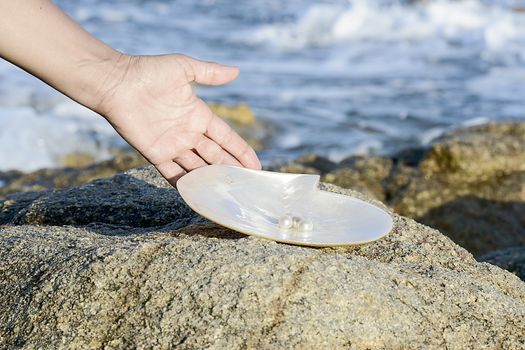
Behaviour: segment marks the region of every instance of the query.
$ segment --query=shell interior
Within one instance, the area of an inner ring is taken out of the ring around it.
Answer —
[[[181,178],[177,183],[178,190],[185,202],[199,214],[221,225],[245,234],[287,243],[312,246],[333,246],[361,244],[377,240],[390,232],[393,226],[392,217],[385,211],[369,203],[350,196],[323,191],[318,188],[319,175],[294,174],[252,170],[238,167],[222,165],[210,165],[192,171]],[[296,226],[284,227],[278,223],[283,220],[283,215],[309,222],[306,230]]]

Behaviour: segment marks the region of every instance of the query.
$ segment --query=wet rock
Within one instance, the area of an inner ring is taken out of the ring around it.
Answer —
[[[525,200],[525,123],[496,123],[457,130],[443,137],[432,145],[421,161],[408,184],[392,195],[390,203],[398,213],[408,216],[438,229],[477,256],[482,255],[494,250],[525,244],[525,221],[523,211]]]
[[[337,163],[333,162],[326,158],[315,154],[308,154],[301,157],[294,161],[282,166],[274,167],[270,167],[269,170],[283,172],[292,173],[315,174],[324,174],[335,169],[337,167]]]
[[[123,171],[145,165],[148,162],[136,152],[126,151],[115,153],[115,158],[78,168],[73,167],[54,169],[43,169],[27,174],[16,172],[16,176],[9,177],[5,182],[5,186],[0,187],[0,198],[12,193],[20,192],[41,191],[45,190],[67,188],[88,182],[95,179],[109,177]],[[74,162],[72,157],[69,161]]]
[[[515,274],[525,282],[525,246],[521,246],[492,252],[479,258],[478,260],[488,262],[492,264],[496,265],[509,271]]]
[[[227,121],[230,125],[235,130],[256,150],[260,150],[264,148],[266,143],[271,137],[273,131],[271,125],[260,120],[256,119],[255,115],[249,106],[243,103],[233,106],[216,103],[209,103],[210,108],[213,112]]]
[[[125,174],[119,174],[110,179],[100,179],[74,188],[58,191],[50,191],[27,193],[20,193],[9,196],[7,200],[0,202],[0,225],[5,224],[17,225],[26,224],[49,225],[86,225],[92,223],[137,227],[151,227],[160,226],[181,221],[178,226],[183,227],[196,220],[197,216],[191,209],[184,204],[177,192],[172,190],[171,186],[161,178],[154,177],[154,183],[149,183],[144,177],[148,172],[137,170],[133,170]],[[137,178],[132,175],[137,173],[142,174]]]
[[[513,275],[489,264],[476,262],[470,254],[437,231],[395,214],[395,229],[384,239],[364,246],[332,249],[315,249],[288,245],[246,236],[207,222],[186,210],[178,195],[149,167],[68,190],[55,191],[19,206],[12,225],[0,227],[0,333],[0,348],[194,348],[364,348],[373,349],[396,348],[426,349],[457,348],[493,348],[520,349],[525,342],[525,284]],[[323,183],[323,189],[359,196],[363,195]],[[93,202],[106,205],[101,210]],[[61,212],[58,208],[76,208]]]
[[[391,159],[380,157],[373,157],[353,156],[344,160],[339,164],[337,169],[327,174],[323,177],[323,181],[331,183],[344,188],[351,188],[379,200],[385,202],[386,197],[385,190],[385,183],[391,173],[393,164]]]

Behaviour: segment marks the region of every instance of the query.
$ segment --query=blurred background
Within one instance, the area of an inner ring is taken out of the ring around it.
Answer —
[[[57,0],[56,3],[90,32],[120,50],[135,54],[151,54],[179,52],[200,58],[239,66],[242,74],[234,84],[218,88],[198,88],[198,94],[207,101],[233,105],[244,102],[257,119],[258,126],[253,137],[260,143],[259,154],[266,165],[314,152],[336,162],[352,154],[390,155],[405,148],[424,146],[448,129],[493,120],[525,120],[525,0],[428,1],[358,0],[347,1],[267,0],[235,1],[230,0],[126,1],[79,0],[75,1]],[[116,149],[127,146],[102,118],[69,100],[29,75],[4,61],[0,62],[0,171],[16,169],[26,171],[59,166],[67,154],[78,153],[91,155],[94,160],[108,159]]]

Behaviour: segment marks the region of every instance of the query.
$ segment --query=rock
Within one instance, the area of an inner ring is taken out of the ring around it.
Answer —
[[[525,217],[523,213],[525,198],[525,123],[494,123],[454,131],[435,142],[423,157],[408,183],[399,190],[391,193],[390,205],[399,213],[413,218],[438,229],[477,256],[482,255],[494,250],[525,244]]]
[[[179,348],[183,349],[202,348],[332,348],[373,349],[396,348],[427,349],[455,348],[520,349],[525,342],[525,284],[515,276],[490,264],[476,262],[470,254],[437,231],[395,214],[395,230],[383,240],[357,247],[317,249],[287,245],[243,235],[207,222],[189,210],[177,194],[150,167],[96,181],[73,189],[42,193],[33,199],[27,198],[10,214],[9,224],[0,227],[0,290],[0,348]],[[331,185],[323,185],[324,189],[342,193],[360,195]],[[2,202],[17,200],[18,194]]]
[[[66,188],[88,182],[95,179],[109,177],[126,170],[147,164],[146,160],[136,152],[126,151],[116,153],[114,158],[109,160],[103,161],[83,167],[77,168],[72,167],[55,169],[43,169],[27,174],[16,172],[16,176],[11,176],[6,182],[5,186],[0,188],[0,198],[11,193],[37,191]],[[73,162],[72,158],[68,161]]]
[[[16,194],[9,196],[7,201],[0,202],[0,224],[20,225],[25,224],[48,225],[86,225],[91,223],[115,225],[134,227],[153,227],[180,222],[177,227],[184,227],[195,220],[197,216],[191,209],[184,204],[177,192],[172,190],[170,185],[161,178],[154,177],[153,180],[144,178],[136,179],[133,175],[138,171],[131,171],[126,174],[119,174],[110,180],[102,179],[77,187],[60,191],[50,191]]]
[[[252,126],[256,124],[256,120],[255,115],[248,105],[244,103],[240,103],[236,106],[230,106],[222,104],[216,103],[208,103],[210,109],[216,114],[227,120],[240,125]]]
[[[484,261],[496,265],[509,271],[515,274],[519,277],[525,282],[525,246],[520,247],[516,247],[492,252],[486,255],[479,258],[480,261]]]
[[[460,177],[462,182],[478,182],[492,178],[499,174],[520,171],[525,171],[525,123],[511,122],[501,122],[481,125],[473,127],[455,130],[436,142],[430,149],[420,165],[423,173],[430,175],[439,174],[446,174],[452,177]]]
[[[333,162],[326,158],[315,154],[308,154],[301,157],[294,161],[284,165],[275,167],[270,166],[269,170],[290,173],[317,174],[324,174],[335,169],[337,167],[337,163]]]
[[[92,154],[79,152],[68,154],[60,158],[59,163],[62,167],[73,168],[81,168],[89,166],[96,163],[96,159]]]
[[[213,112],[227,121],[230,125],[235,130],[256,150],[260,150],[264,148],[266,143],[270,138],[273,131],[270,124],[261,121],[256,119],[255,115],[248,105],[241,103],[235,106],[231,106],[217,103],[209,103],[210,108]]]
[[[323,177],[323,181],[331,183],[344,188],[351,188],[381,201],[386,202],[385,183],[391,173],[393,164],[391,159],[380,157],[374,157],[352,156],[340,162],[337,169],[327,174]]]

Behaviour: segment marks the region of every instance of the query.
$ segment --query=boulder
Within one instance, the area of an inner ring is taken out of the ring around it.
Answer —
[[[525,281],[525,245],[520,247],[510,248],[493,252],[479,258],[480,261],[485,261],[503,268],[515,274],[523,280]]]
[[[64,168],[50,169],[42,169],[26,174],[16,171],[0,173],[0,180],[4,173],[5,185],[0,188],[0,198],[10,193],[23,192],[30,192],[66,188],[79,185],[95,179],[109,177],[123,171],[145,165],[147,161],[137,153],[132,151],[115,152],[112,159],[107,160],[87,165],[83,164],[81,160],[75,160],[74,155],[67,155],[67,165],[82,165],[80,166],[69,166]]]
[[[336,170],[334,170],[324,175],[323,180],[344,188],[351,188],[381,201],[386,202],[386,195],[385,188],[386,182],[389,178],[392,171],[393,165],[392,160],[384,157],[365,156],[352,156],[340,162]]]
[[[0,348],[12,349],[155,348],[215,348],[220,349],[265,348],[436,349],[449,348],[522,349],[525,342],[525,284],[514,275],[490,264],[476,262],[472,255],[436,230],[394,213],[395,229],[383,239],[363,246],[319,249],[282,244],[243,235],[211,223],[191,211],[172,188],[150,167],[90,183],[72,189],[11,195],[1,202],[0,259]],[[322,189],[364,197],[355,192],[323,183]]]
[[[402,190],[392,193],[389,204],[399,213],[436,228],[478,257],[491,251],[525,244],[525,218],[523,214],[525,206],[525,123],[502,122],[477,126],[453,131],[432,144],[420,161],[407,184]]]

